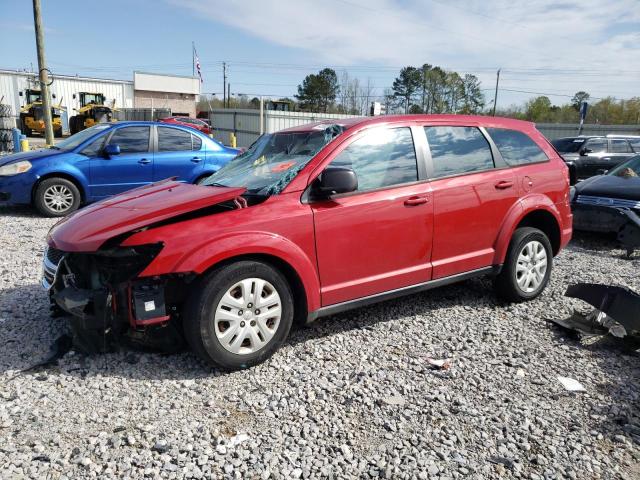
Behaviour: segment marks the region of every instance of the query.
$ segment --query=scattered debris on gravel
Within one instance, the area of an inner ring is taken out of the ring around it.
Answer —
[[[228,478],[285,479],[306,478],[483,479],[496,477],[534,479],[587,478],[640,478],[640,361],[632,352],[621,352],[609,336],[588,344],[571,338],[565,331],[543,320],[551,315],[564,318],[582,303],[562,296],[568,285],[579,281],[625,286],[640,292],[640,259],[625,259],[623,251],[599,237],[578,237],[556,260],[551,285],[540,298],[527,304],[505,305],[495,299],[488,280],[473,280],[320,320],[308,328],[295,329],[286,345],[267,362],[252,369],[228,374],[207,369],[190,352],[168,355],[129,350],[86,358],[71,350],[43,365],[56,352],[54,342],[65,335],[64,320],[49,317],[47,296],[39,285],[43,241],[54,220],[38,218],[30,210],[0,208],[0,403],[0,478]],[[569,392],[558,380],[558,376],[576,380],[585,391]],[[434,359],[447,359],[440,367]]]

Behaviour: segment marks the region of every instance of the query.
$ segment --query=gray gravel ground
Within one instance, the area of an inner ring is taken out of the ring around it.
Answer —
[[[18,374],[21,370],[46,357],[48,349],[63,330],[63,321],[49,319],[46,294],[38,287],[42,246],[52,220],[37,218],[30,210],[0,209],[0,478],[343,478],[586,478],[640,478],[640,413],[639,360],[609,340],[581,344],[543,321],[544,317],[568,315],[574,303],[561,295],[568,284],[582,280],[627,285],[640,292],[639,259],[625,260],[612,243],[593,237],[579,237],[557,259],[551,285],[540,299],[520,306],[497,303],[486,280],[475,280],[321,320],[310,328],[294,330],[289,341],[270,361],[251,370],[227,374],[206,369],[189,353],[168,356],[130,351],[88,358],[70,352],[55,367]],[[556,379],[558,375],[575,378],[586,387],[586,393],[567,393]],[[453,358],[449,371],[430,370],[426,358]]]

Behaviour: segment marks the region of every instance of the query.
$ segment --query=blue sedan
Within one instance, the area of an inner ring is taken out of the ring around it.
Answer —
[[[148,122],[133,122],[101,123],[59,142],[53,148],[15,154],[0,158],[0,202],[12,204],[33,204],[44,216],[63,216],[77,209],[80,205],[93,202],[127,190],[171,177],[176,177],[179,181],[197,184],[224,165],[240,152],[236,149],[227,147],[191,128]]]

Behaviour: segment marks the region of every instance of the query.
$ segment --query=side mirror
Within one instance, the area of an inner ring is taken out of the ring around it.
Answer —
[[[594,150],[584,147],[579,152],[581,156],[583,156],[589,153],[592,153],[593,151]]]
[[[312,193],[315,198],[327,198],[333,195],[352,192],[357,190],[358,186],[357,176],[352,169],[344,167],[328,167],[317,179],[313,187]]]
[[[596,173],[599,175],[606,175],[608,171],[607,169],[598,169]]]
[[[104,147],[104,156],[108,158],[115,155],[119,155],[121,153],[120,148],[118,144],[109,144]]]

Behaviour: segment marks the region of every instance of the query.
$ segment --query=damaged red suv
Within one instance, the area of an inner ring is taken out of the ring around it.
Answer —
[[[65,218],[50,231],[44,259],[43,285],[49,290],[54,307],[69,313],[76,340],[84,345],[105,348],[126,337],[142,342],[177,344],[184,339],[205,362],[227,369],[247,368],[267,359],[285,340],[294,321],[306,322],[348,309],[482,275],[492,275],[497,293],[508,301],[524,301],[538,296],[548,283],[554,257],[568,242],[572,233],[568,173],[565,163],[531,123],[491,117],[414,115],[351,119],[310,124],[262,136],[246,151],[198,186],[166,180],[93,204]]]

